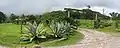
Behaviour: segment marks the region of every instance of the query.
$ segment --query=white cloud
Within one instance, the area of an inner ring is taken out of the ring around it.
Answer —
[[[64,8],[65,7],[71,7],[78,8],[82,8],[86,6],[88,4],[92,6],[93,10],[101,11],[101,8],[104,7],[106,8],[106,13],[110,11],[110,12],[115,11],[115,12],[119,12],[120,11],[119,7],[120,9],[119,1],[120,3],[120,0],[0,0],[0,11],[2,11],[6,13],[15,12],[13,13],[20,14],[24,14],[22,13],[31,14],[36,14],[49,11],[56,9],[55,10]]]
[[[91,10],[96,11],[97,11],[103,14],[103,8],[104,10],[104,14],[109,15],[109,13],[114,12],[120,12],[118,10],[109,8],[108,7],[98,6],[93,6],[95,7],[91,8]]]

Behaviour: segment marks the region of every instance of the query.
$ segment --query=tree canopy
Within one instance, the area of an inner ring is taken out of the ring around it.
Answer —
[[[4,21],[7,19],[6,15],[2,12],[0,12],[0,23],[6,22]]]

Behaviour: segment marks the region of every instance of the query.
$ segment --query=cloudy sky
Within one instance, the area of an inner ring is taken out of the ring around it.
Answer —
[[[65,7],[80,8],[86,8],[86,5],[89,5],[87,4],[91,5],[92,8],[90,9],[97,11],[102,12],[103,7],[105,9],[105,13],[108,14],[110,12],[114,12],[112,11],[117,12],[119,12],[120,10],[120,4],[119,6],[120,0],[0,0],[0,11],[1,11],[7,14],[13,13],[18,14],[24,14],[22,13],[29,14],[40,14],[41,13],[50,11],[55,10],[63,9]]]

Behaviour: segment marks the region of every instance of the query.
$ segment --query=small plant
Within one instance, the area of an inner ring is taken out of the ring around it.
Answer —
[[[41,40],[46,38],[46,37],[44,33],[46,32],[46,29],[44,28],[44,24],[41,24],[37,25],[35,21],[33,24],[29,23],[28,24],[25,29],[27,29],[25,30],[27,31],[22,34],[21,41],[29,43],[34,42],[36,43],[40,43],[40,41],[43,41]]]

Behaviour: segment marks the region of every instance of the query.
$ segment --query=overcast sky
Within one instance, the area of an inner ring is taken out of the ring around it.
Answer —
[[[114,12],[112,11],[117,12],[119,12],[120,11],[120,7],[119,3],[120,5],[120,0],[0,0],[0,11],[1,11],[8,14],[10,13],[21,14],[25,13],[26,14],[40,14],[41,13],[50,11],[55,10],[63,9],[65,7],[80,8],[85,8],[87,4],[91,5],[92,8],[90,9],[97,11],[102,12],[103,7],[105,9],[105,13],[108,14],[110,12]]]

